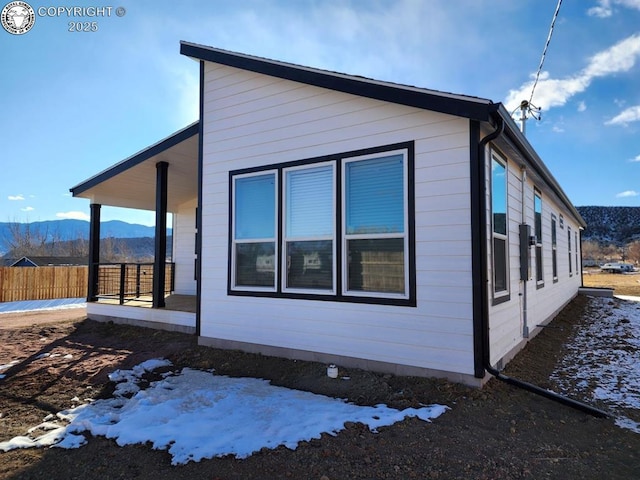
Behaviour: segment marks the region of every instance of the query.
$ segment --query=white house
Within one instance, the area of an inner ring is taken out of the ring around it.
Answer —
[[[200,62],[200,121],[71,189],[74,196],[91,199],[92,242],[88,313],[90,317],[195,332],[201,344],[409,375],[436,376],[481,386],[488,368],[500,368],[547,322],[576,295],[581,284],[580,233],[586,224],[501,103],[310,68],[183,42],[180,53]],[[128,286],[119,303],[105,297],[104,267],[98,264],[100,205],[156,210],[156,260],[153,270],[153,308],[133,307]],[[173,214],[173,272],[169,289],[165,261],[167,211]],[[196,313],[173,310],[164,290],[194,300]]]

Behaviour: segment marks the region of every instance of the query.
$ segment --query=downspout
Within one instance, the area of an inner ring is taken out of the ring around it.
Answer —
[[[545,389],[527,382],[516,379],[503,374],[492,366],[490,362],[490,339],[489,332],[488,277],[487,224],[486,201],[486,163],[485,148],[487,144],[500,136],[504,130],[504,121],[500,115],[495,115],[495,119],[497,124],[495,130],[479,141],[477,155],[478,167],[476,172],[478,187],[472,187],[472,192],[478,195],[475,200],[476,208],[471,210],[477,218],[476,222],[472,217],[472,225],[476,223],[479,239],[478,244],[479,249],[474,252],[479,254],[479,259],[473,264],[480,267],[480,273],[474,273],[474,283],[479,280],[479,285],[474,287],[474,293],[479,294],[479,298],[474,298],[474,314],[479,314],[480,319],[473,322],[479,326],[482,341],[475,344],[480,347],[481,352],[476,352],[476,359],[482,359],[482,368],[499,380],[518,387],[597,417],[611,417],[609,413],[586,404]],[[476,361],[476,376],[478,376],[478,366]],[[474,129],[479,129],[477,122]],[[479,333],[476,329],[475,334]]]

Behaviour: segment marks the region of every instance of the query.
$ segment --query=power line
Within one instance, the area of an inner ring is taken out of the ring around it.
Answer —
[[[548,35],[543,51],[540,62],[532,89],[531,94],[529,101],[529,105],[532,102],[534,94],[543,66],[547,50],[551,40],[553,34],[555,23],[563,0],[558,0],[558,2],[553,16]]]

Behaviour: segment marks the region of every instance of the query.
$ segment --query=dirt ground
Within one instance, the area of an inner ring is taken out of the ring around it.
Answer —
[[[113,441],[95,437],[78,450],[30,449],[0,453],[0,479],[312,479],[323,480],[350,479],[640,479],[640,435],[616,427],[610,419],[597,418],[493,379],[481,391],[440,380],[399,377],[356,370],[340,371],[352,380],[336,382],[326,376],[326,365],[224,351],[196,346],[193,336],[85,321],[82,309],[42,314],[0,316],[0,365],[20,359],[0,382],[0,441],[24,434],[47,415],[70,407],[72,397],[108,398],[114,388],[106,375],[118,368],[129,368],[149,358],[166,357],[179,366],[216,369],[218,374],[267,378],[280,385],[348,399],[363,406],[384,403],[399,408],[435,403],[448,405],[452,409],[430,423],[410,418],[373,434],[363,424],[349,424],[342,433],[303,443],[294,451],[281,447],[271,450],[265,449],[241,461],[231,456],[171,467],[169,454],[146,445],[118,447]],[[554,388],[549,376],[563,352],[563,347],[573,330],[589,320],[584,314],[589,298],[579,296],[506,367],[505,374],[548,388]],[[31,361],[42,353],[59,353],[47,363]]]
[[[584,287],[604,287],[614,289],[616,295],[621,295],[640,296],[640,272],[617,274],[606,273],[602,272],[598,269],[588,269],[584,271],[583,280]]]

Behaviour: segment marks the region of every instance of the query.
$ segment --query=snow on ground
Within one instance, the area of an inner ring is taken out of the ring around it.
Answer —
[[[0,365],[0,380],[4,378],[5,376],[6,375],[2,373],[7,370],[16,364],[20,363],[18,362],[20,361],[15,360],[8,363],[9,364]]]
[[[552,377],[564,392],[573,391],[573,396],[581,396],[587,401],[595,401],[607,406],[609,411],[614,415],[617,425],[640,433],[640,365],[637,360],[640,349],[640,302],[627,298],[613,298],[592,297],[587,312],[588,322],[575,333],[575,337],[567,346],[569,352],[554,373]]]
[[[86,307],[86,298],[68,298],[66,299],[35,300],[8,302],[0,302],[0,315],[6,313],[16,313],[28,311],[55,310],[74,308],[81,308]]]
[[[82,432],[114,439],[118,445],[151,443],[155,449],[166,449],[172,456],[172,464],[179,464],[230,454],[242,459],[263,448],[276,448],[279,444],[295,450],[299,442],[319,438],[322,433],[335,434],[344,428],[345,422],[363,422],[373,431],[382,426],[387,426],[409,417],[418,417],[426,422],[441,415],[448,407],[440,405],[433,405],[399,411],[383,405],[372,407],[357,406],[335,398],[270,385],[268,381],[254,378],[233,378],[187,368],[179,372],[169,372],[145,389],[138,387],[142,377],[146,372],[171,365],[167,360],[150,360],[139,365],[132,370],[118,370],[110,375],[111,381],[118,382],[113,398],[93,401],[49,416],[39,425],[29,430],[27,435],[0,442],[0,452],[19,448],[54,446],[64,448],[77,448],[87,442]]]

